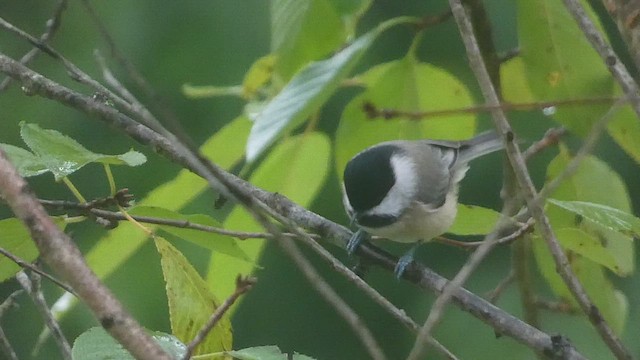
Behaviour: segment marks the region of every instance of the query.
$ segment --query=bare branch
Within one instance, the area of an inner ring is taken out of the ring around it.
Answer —
[[[19,266],[25,269],[28,269],[34,272],[43,276],[66,291],[71,293],[75,295],[74,291],[66,284],[57,279],[51,275],[42,270],[10,252],[3,248],[0,248],[0,254],[1,254],[14,262]]]
[[[44,33],[40,36],[39,41],[44,44],[48,42],[54,35],[58,29],[61,22],[61,18],[67,6],[67,0],[60,0],[52,16],[46,23],[46,29]],[[35,47],[21,58],[20,61],[22,64],[26,65],[32,61],[40,51],[38,47]],[[0,92],[1,92],[8,88],[12,80],[9,76],[0,83]]]
[[[620,99],[620,97],[606,96],[602,97],[571,99],[525,103],[518,103],[502,102],[497,105],[491,105],[487,104],[465,107],[439,110],[423,111],[407,111],[400,109],[392,109],[384,108],[380,109],[374,104],[370,102],[364,102],[361,107],[369,119],[381,118],[385,120],[391,120],[395,118],[403,118],[418,121],[430,118],[439,117],[453,116],[461,114],[476,114],[489,112],[496,109],[501,109],[504,111],[514,111],[541,110],[552,107],[587,106],[594,106],[602,104],[610,104]]]
[[[19,360],[1,325],[0,328],[0,348],[7,358],[11,360]],[[16,301],[17,297],[21,295],[25,291],[21,289],[10,294],[0,305],[0,320],[8,310],[13,307],[17,306]]]
[[[31,277],[27,275],[23,270],[16,275],[17,281],[30,296],[43,319],[47,327],[53,335],[53,338],[61,353],[63,359],[68,360],[72,360],[71,352],[71,348],[61,329],[59,324],[53,316],[50,309],[47,304],[41,289],[40,276],[36,273],[32,273]]]
[[[605,7],[615,22],[622,37],[626,44],[630,54],[636,66],[636,70],[640,70],[640,32],[638,30],[640,11],[640,2],[636,1],[620,0],[602,0]]]
[[[0,327],[0,347],[3,351],[6,356],[11,360],[19,360],[19,359],[7,337],[1,325]]]
[[[548,219],[540,203],[536,199],[536,190],[530,177],[521,152],[515,140],[515,135],[502,109],[496,109],[491,112],[496,127],[505,140],[506,152],[515,174],[523,197],[526,201],[528,207],[536,221],[537,227],[539,232],[547,244],[553,256],[558,272],[585,313],[596,328],[607,345],[616,356],[621,359],[630,359],[631,355],[604,320],[598,309],[586,294],[582,285],[576,277],[551,227]],[[499,105],[499,99],[494,89],[479,51],[472,28],[464,8],[459,0],[449,0],[467,51],[467,55],[472,69],[475,74],[487,103],[491,105]],[[635,97],[637,102],[636,90],[626,95]],[[640,112],[640,105],[636,111]]]
[[[515,275],[513,271],[512,271],[497,284],[495,288],[486,294],[486,298],[493,304],[495,304],[506,289],[512,284],[515,279]]]
[[[223,316],[236,301],[241,296],[250,290],[256,282],[256,279],[251,277],[243,278],[239,275],[236,281],[236,288],[233,294],[228,297],[214,312],[209,319],[198,332],[192,341],[187,346],[187,350],[182,360],[189,360],[194,350],[206,337]]]
[[[624,93],[629,100],[638,118],[640,119],[640,101],[638,85],[622,62],[592,21],[586,12],[579,0],[563,0],[565,6],[579,26],[583,33],[594,49],[600,56],[604,64],[606,64],[613,76],[621,87]],[[623,352],[617,353],[618,356],[623,355]]]

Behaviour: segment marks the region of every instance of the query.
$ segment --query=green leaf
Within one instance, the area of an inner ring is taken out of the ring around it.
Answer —
[[[525,65],[521,57],[515,57],[500,65],[500,71],[501,89],[505,101],[512,103],[532,103],[539,100],[531,93],[526,76]]]
[[[328,0],[276,0],[271,2],[271,9],[272,19],[271,24],[272,52],[279,57],[276,66],[276,72],[283,81],[287,81],[303,66],[312,61],[325,57],[338,49],[347,39],[346,30],[340,15]]]
[[[173,235],[207,249],[222,253],[244,261],[251,261],[248,257],[239,247],[236,240],[228,236],[198,230],[167,225],[157,225],[157,227]],[[129,211],[130,215],[145,216],[157,218],[161,219],[176,220],[196,225],[201,225],[221,228],[221,224],[210,216],[202,214],[188,215],[183,215],[167,209],[157,207],[141,206],[137,206]]]
[[[402,22],[407,22],[409,18],[398,18],[387,21],[360,37],[348,46],[328,59],[311,63],[299,72],[287,85],[283,90],[270,101],[256,118],[250,133],[247,145],[247,161],[252,162],[285,131],[301,124],[312,114],[318,110],[335,91],[343,80],[352,70],[360,58],[380,33],[389,27]]]
[[[577,201],[563,201],[549,198],[548,202],[564,209],[570,212],[581,216],[605,228],[623,233],[630,236],[640,236],[640,219],[631,214],[609,206],[589,202]]]
[[[586,292],[606,320],[617,334],[622,334],[628,315],[628,303],[624,294],[614,288],[604,272],[602,266],[584,257],[573,254],[569,257],[571,267],[578,279],[584,287]],[[543,239],[535,235],[532,242],[534,253],[539,270],[556,295],[563,301],[568,303],[574,308],[579,308],[569,290],[555,270],[555,263]]]
[[[565,201],[572,202],[577,201],[595,203],[619,210],[624,213],[631,213],[630,199],[625,185],[620,176],[602,161],[592,156],[588,156],[582,162],[575,174],[560,185],[556,191],[550,196],[556,201]],[[570,212],[558,206],[548,206],[546,212],[554,229],[573,228],[579,229],[598,239],[603,245],[607,252],[611,254],[615,260],[616,265],[613,269],[618,275],[623,276],[631,274],[634,270],[633,242],[630,236],[593,221],[586,217]],[[559,175],[572,159],[565,147],[561,146],[559,155],[550,162],[547,171],[547,179],[552,179]]]
[[[281,351],[277,346],[273,345],[271,346],[262,346],[254,347],[238,350],[230,351],[225,354],[232,356],[234,359],[243,360],[287,360],[288,357],[284,354]]]
[[[401,117],[390,120],[370,119],[363,109],[364,104],[370,103],[379,109],[392,109],[409,112],[463,108],[473,105],[473,100],[464,84],[446,71],[431,65],[417,62],[413,56],[408,56],[403,59],[379,65],[371,69],[360,78],[367,88],[363,93],[355,97],[346,107],[341,117],[336,136],[336,161],[337,171],[341,176],[346,163],[357,153],[369,146],[388,140],[432,138],[439,139],[463,139],[471,137],[475,133],[476,123],[475,116],[464,114],[442,117],[426,118],[420,121]]]
[[[103,279],[109,276],[137,251],[149,236],[137,227],[127,223],[120,226],[110,231],[87,253],[86,258],[88,263],[99,278]],[[181,170],[173,180],[168,181],[149,192],[146,197],[136,203],[140,206],[153,206],[160,207],[177,212],[208,188],[207,182],[188,170]],[[227,169],[233,167],[242,157],[245,145],[244,140],[249,131],[251,122],[245,117],[241,116],[232,121],[208,139],[200,148],[200,152],[221,167]],[[61,299],[61,303],[75,303],[75,301],[69,301]],[[155,226],[148,225],[152,230]],[[70,306],[64,305],[65,310]]]
[[[161,258],[161,264],[166,285],[166,289],[172,333],[184,343],[190,343],[220,304],[210,292],[207,284],[182,254],[167,241],[160,237],[155,236],[154,240]],[[232,344],[232,338],[230,317],[227,313],[220,320],[199,346],[195,349],[194,355],[230,350]]]
[[[48,169],[39,157],[22,148],[7,144],[0,144],[0,148],[6,153],[9,159],[18,170],[22,177],[30,177],[40,175],[49,171]]]
[[[239,360],[286,360],[290,358],[276,346],[272,345],[273,346],[260,346],[225,352],[225,354]],[[296,353],[291,358],[294,360],[314,360],[310,357]]]
[[[637,116],[630,106],[628,105],[619,110],[614,116],[614,117],[609,123],[607,129],[609,134],[623,150],[633,158],[636,162],[640,164],[640,140],[640,123],[638,120]]]
[[[457,215],[453,225],[447,232],[450,233],[460,235],[484,235],[490,233],[501,216],[502,215],[494,210],[478,206],[458,204],[457,211]]]
[[[0,219],[0,247],[27,262],[32,262],[38,257],[39,253],[37,247],[32,239],[28,230],[20,220],[16,218]],[[23,268],[11,260],[3,255],[0,255],[0,283],[12,277]],[[66,223],[63,217],[52,217],[52,219],[61,230],[64,230]]]
[[[262,57],[255,61],[245,75],[242,84],[242,94],[245,99],[251,99],[255,97],[257,92],[267,83],[270,81],[273,75],[274,67],[277,62],[277,56],[271,54]]]
[[[284,195],[301,206],[306,207],[310,205],[324,184],[329,171],[330,157],[330,141],[325,134],[312,132],[289,138],[279,144],[274,149],[255,171],[249,180],[254,185],[269,191]],[[225,298],[231,294],[235,287],[235,277],[239,274],[250,274],[255,268],[251,264],[231,258],[222,254],[217,254],[212,257],[208,272],[207,279],[216,286],[211,289],[218,298]],[[227,229],[245,231],[264,231],[242,207],[236,206],[224,222],[223,227]],[[254,263],[260,264],[258,260],[267,241],[260,239],[253,239],[238,244]]]
[[[564,249],[580,255],[594,262],[604,266],[617,273],[619,272],[619,268],[613,255],[603,245],[598,238],[582,230],[574,228],[565,228],[561,229],[556,229],[555,232],[559,242]]]
[[[545,101],[614,96],[614,82],[606,66],[594,50],[562,3],[555,0],[518,0],[518,28],[520,52],[525,68],[525,72],[531,92],[535,95],[538,101]],[[586,104],[581,106],[559,107],[553,118],[579,135],[586,135],[592,124],[606,112],[609,105]],[[583,4],[588,11],[592,15],[589,5],[584,0]],[[597,18],[591,17],[597,24]]]
[[[118,155],[108,155],[91,152],[74,140],[54,130],[41,129],[38,125],[22,122],[20,134],[22,138],[39,160],[48,170],[52,172],[57,180],[67,176],[78,170],[87,164],[93,162],[98,162],[103,164],[137,166],[146,162],[146,157],[142,154],[131,150],[126,153]]]
[[[72,350],[72,358],[75,360],[104,360],[108,359],[127,360],[134,360],[134,357],[125,349],[101,327],[93,327],[78,336],[74,342]],[[151,335],[169,355],[176,359],[182,358],[186,353],[186,346],[172,335],[160,332],[154,332]]]

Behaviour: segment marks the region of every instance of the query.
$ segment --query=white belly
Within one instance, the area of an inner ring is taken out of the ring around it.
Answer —
[[[455,219],[457,211],[457,195],[453,193],[448,194],[444,205],[437,209],[433,210],[422,204],[414,202],[406,212],[402,215],[401,220],[391,225],[385,227],[377,228],[362,227],[367,233],[399,242],[415,242],[420,240],[427,241],[446,232],[451,226]]]

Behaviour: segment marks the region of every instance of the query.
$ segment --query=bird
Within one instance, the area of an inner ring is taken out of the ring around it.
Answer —
[[[383,142],[367,148],[356,154],[345,166],[342,185],[343,204],[352,224],[357,225],[357,230],[347,243],[347,252],[352,255],[369,234],[399,242],[416,244],[397,262],[394,272],[399,279],[413,259],[416,248],[421,244],[445,233],[452,225],[456,217],[457,209],[459,184],[469,168],[469,162],[479,157],[503,149],[503,141],[495,131],[486,131],[468,140],[456,141],[423,139],[417,140],[400,140]]]

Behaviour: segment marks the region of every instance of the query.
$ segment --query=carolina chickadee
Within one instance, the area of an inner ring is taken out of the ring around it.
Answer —
[[[352,254],[368,233],[400,242],[418,242],[396,265],[395,274],[399,278],[413,259],[415,248],[423,241],[428,241],[444,233],[453,224],[457,210],[458,185],[465,175],[470,161],[486,154],[502,149],[503,145],[501,140],[495,132],[489,131],[465,141],[424,140],[384,142],[365,149],[353,157],[345,167],[343,181],[343,203],[350,218],[359,228],[347,245],[348,252]]]

